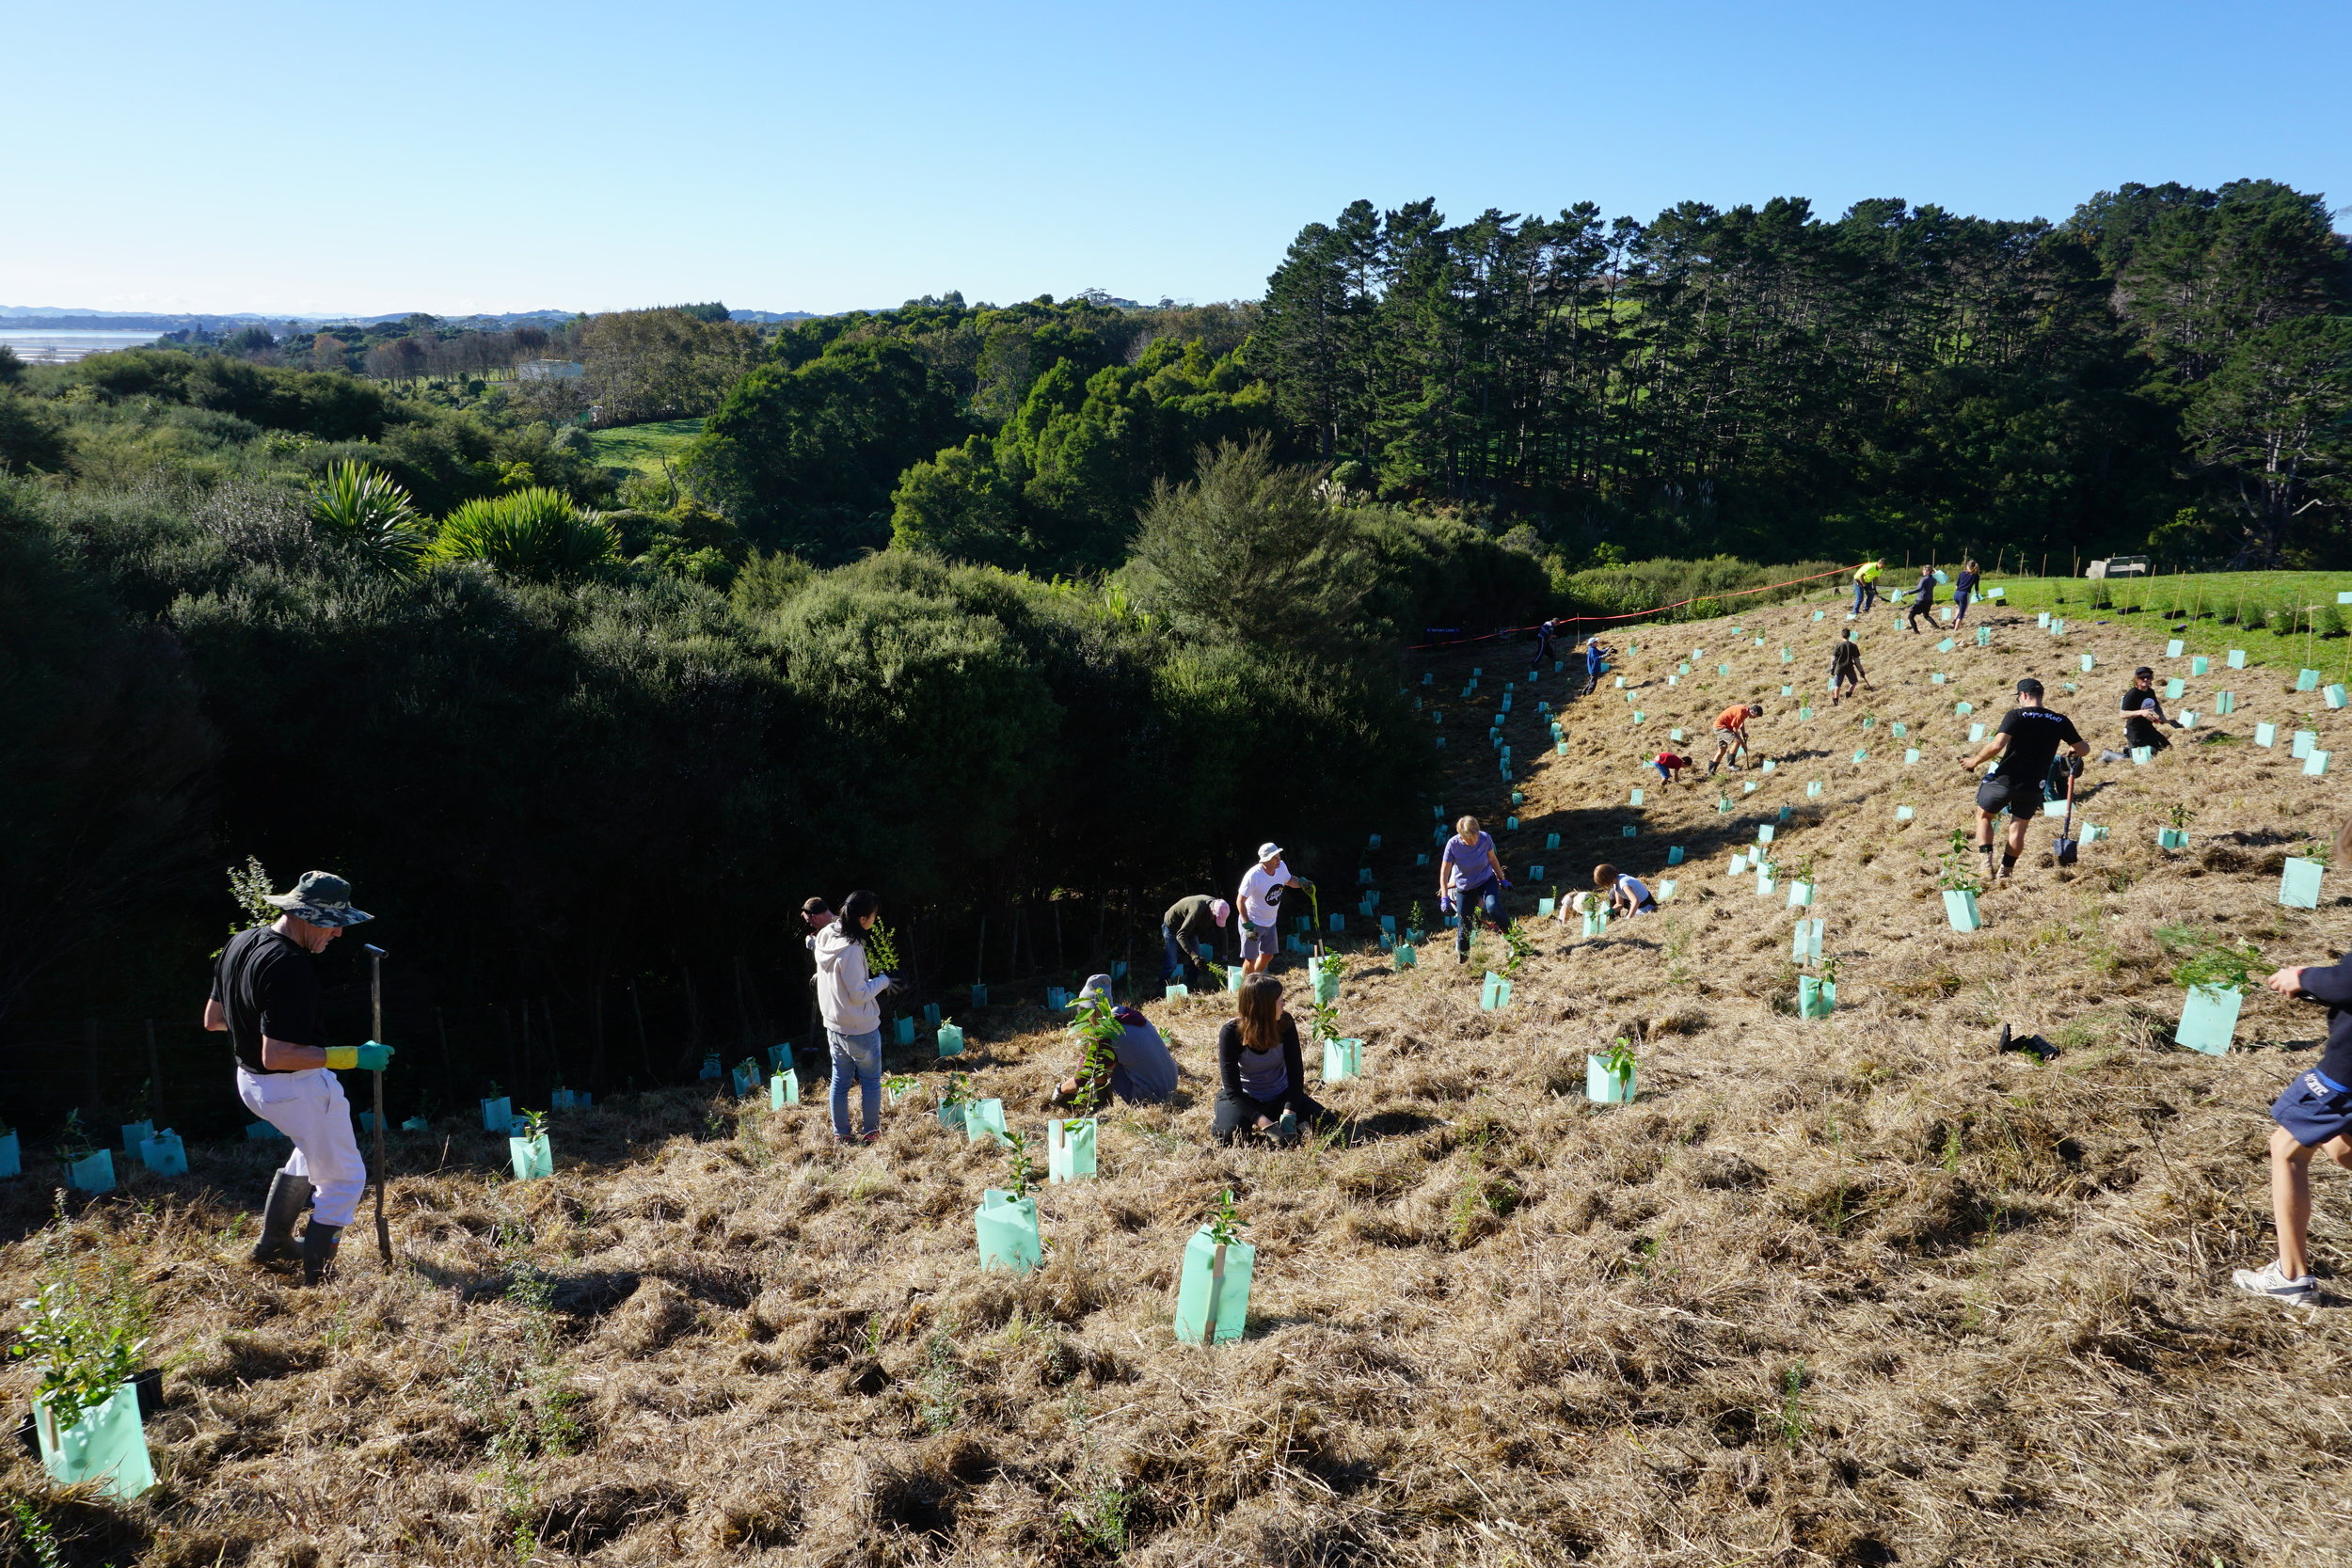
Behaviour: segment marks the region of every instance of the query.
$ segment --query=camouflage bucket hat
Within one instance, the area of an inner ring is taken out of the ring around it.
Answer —
[[[333,927],[346,927],[372,919],[371,914],[354,908],[350,901],[350,886],[344,879],[320,870],[304,873],[291,893],[268,895],[266,902],[298,919],[316,926]]]

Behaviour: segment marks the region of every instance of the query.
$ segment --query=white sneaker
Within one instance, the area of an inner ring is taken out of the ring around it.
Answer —
[[[2237,1270],[2233,1275],[2234,1283],[2242,1290],[2278,1301],[2288,1306],[2306,1306],[2311,1304],[2318,1292],[2315,1279],[2308,1275],[2298,1279],[2291,1279],[2284,1275],[2276,1259],[2258,1271]]]

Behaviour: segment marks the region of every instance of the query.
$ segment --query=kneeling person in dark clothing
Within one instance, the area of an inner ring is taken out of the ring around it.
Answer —
[[[2071,748],[2070,771],[2076,772],[2089,749],[2067,717],[2042,706],[2043,687],[2030,676],[2016,683],[2017,703],[1978,752],[1961,764],[1969,772],[1989,760],[1999,759],[1977,792],[1977,847],[1985,855],[1987,886],[1995,882],[1994,820],[2005,810],[2010,817],[1997,878],[2010,878],[2024,848],[2030,821],[2040,814],[2044,801],[2045,779],[2061,746]]]
[[[2154,672],[2148,666],[2135,671],[2134,685],[2123,693],[2118,707],[2124,717],[2126,746],[2153,752],[2169,749],[2169,743],[2158,726],[2179,727],[2178,722],[2166,716],[2153,687]]]
[[[1089,1081],[1089,1071],[1082,1062],[1079,1075],[1062,1082],[1047,1104],[1050,1110],[1078,1102],[1082,1098],[1098,1108],[1115,1099],[1134,1103],[1160,1102],[1171,1098],[1177,1085],[1178,1069],[1161,1034],[1139,1010],[1130,1006],[1113,1007],[1112,1015],[1123,1028],[1111,1046],[1113,1058],[1107,1072],[1107,1083]],[[1111,977],[1098,973],[1088,980],[1077,999],[1077,1006],[1086,1006],[1099,999],[1106,1005],[1110,1000]]]
[[[1285,1145],[1295,1140],[1300,1124],[1322,1130],[1337,1119],[1306,1093],[1300,1040],[1295,1020],[1286,1012],[1281,983],[1272,975],[1259,974],[1246,979],[1237,999],[1237,1016],[1223,1025],[1218,1036],[1220,1087],[1214,1109],[1213,1135],[1220,1141],[1238,1143],[1259,1131],[1271,1129]]]

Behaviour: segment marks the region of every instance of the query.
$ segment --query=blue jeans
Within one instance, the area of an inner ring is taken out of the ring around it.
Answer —
[[[1475,887],[1457,890],[1453,896],[1460,918],[1456,932],[1457,954],[1468,956],[1476,915],[1483,914],[1489,923],[1500,929],[1502,925],[1500,907],[1500,882],[1492,878]]]
[[[1179,934],[1171,927],[1163,925],[1164,953],[1164,978],[1168,983],[1188,983],[1194,974],[1200,973],[1197,957],[1187,948]]]
[[[1877,595],[1874,582],[1857,581],[1854,585],[1854,596],[1852,613],[1857,616],[1867,611],[1874,605]]]
[[[831,1048],[831,1083],[830,1102],[833,1130],[838,1137],[851,1136],[848,1102],[850,1080],[853,1075],[860,1088],[864,1131],[871,1133],[879,1129],[882,1067],[882,1031],[878,1029],[861,1035],[846,1036],[828,1029],[827,1036]]]

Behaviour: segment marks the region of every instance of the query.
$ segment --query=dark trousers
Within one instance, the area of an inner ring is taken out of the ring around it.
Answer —
[[[1160,927],[1160,941],[1167,945],[1167,961],[1160,966],[1170,986],[1181,980],[1186,985],[1208,978],[1209,972],[1201,967],[1200,955],[1185,945],[1184,937],[1171,927],[1164,926]]]
[[[2127,745],[2133,747],[2145,747],[2153,752],[2168,749],[2170,744],[2155,722],[2143,718],[2132,717],[2125,721]]]
[[[1917,620],[1924,615],[1929,618],[1931,628],[1934,626],[1932,611],[1934,601],[1924,597],[1915,599],[1908,609],[1906,616],[1907,627],[1915,632]]]
[[[1295,1115],[1301,1126],[1320,1131],[1333,1125],[1336,1119],[1331,1113],[1295,1085],[1284,1097],[1262,1101],[1245,1094],[1232,1095],[1220,1090],[1214,1106],[1213,1137],[1221,1142],[1237,1143],[1251,1135],[1257,1117],[1263,1117],[1278,1124],[1286,1110]]]
[[[1458,891],[1454,897],[1459,920],[1456,935],[1457,954],[1468,956],[1474,921],[1481,912],[1496,929],[1501,929],[1500,887],[1496,880],[1491,879],[1476,887]]]

